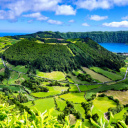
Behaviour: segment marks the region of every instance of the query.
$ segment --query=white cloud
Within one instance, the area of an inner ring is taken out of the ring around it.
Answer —
[[[91,15],[90,20],[101,21],[99,20],[104,20],[108,18],[108,16],[103,16],[95,15]]]
[[[116,28],[121,27],[128,27],[128,21],[120,21],[122,22],[117,22],[105,23],[101,24],[104,26],[111,27],[118,27]]]
[[[76,22],[74,21],[76,20],[70,20],[67,22],[72,23]]]
[[[14,20],[15,19],[15,15],[13,11],[8,11],[0,10],[0,19],[3,20],[7,19],[10,20]]]
[[[82,26],[91,26],[89,24],[85,23],[83,23]]]
[[[90,10],[101,8],[102,9],[107,9],[111,8],[116,5],[119,6],[123,6],[128,5],[128,0],[76,0],[78,1],[74,4],[76,4],[78,8],[82,8]]]
[[[63,22],[55,20],[51,20],[51,19],[47,21],[48,23],[53,24],[59,25],[63,24]]]
[[[106,9],[110,8],[111,5],[110,5],[109,1],[105,0],[78,0],[76,3],[77,7],[80,8],[84,8],[90,10],[96,9],[99,8]]]
[[[120,18],[123,20],[128,20],[128,16],[126,16],[124,17]]]
[[[23,15],[25,17],[36,18],[36,19],[41,21],[42,20],[47,20],[49,18],[40,14],[42,13],[38,12],[36,13],[34,13]]]
[[[57,6],[58,8],[58,4],[63,0],[30,0],[32,1],[26,0],[0,0],[0,7],[2,7],[2,8],[4,12],[4,14],[2,11],[1,15],[1,19],[10,19],[14,18],[12,19],[19,17],[17,16],[21,16],[24,13],[29,11],[34,12],[49,11],[54,11],[55,13]],[[45,18],[43,17],[42,17],[37,20],[42,20]],[[8,10],[10,11],[5,11],[5,9]],[[5,15],[6,12],[6,17]]]
[[[58,6],[56,11],[56,15],[75,15],[76,13],[76,9],[75,11],[71,5],[60,5],[62,6]]]

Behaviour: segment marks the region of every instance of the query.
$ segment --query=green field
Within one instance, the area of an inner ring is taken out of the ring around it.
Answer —
[[[79,85],[80,90],[82,91],[86,91],[100,87],[102,85]]]
[[[24,68],[26,67],[21,65],[15,66],[8,63],[6,64],[7,66],[8,67],[13,70],[20,72],[27,73],[28,69],[29,68]]]
[[[35,100],[35,105],[32,104],[32,101],[30,101],[26,103],[23,104],[25,105],[31,108],[31,109],[35,109],[35,108],[40,111],[43,112],[50,109],[55,107],[54,103],[54,99],[52,98],[46,98],[48,99],[43,99]]]
[[[90,69],[95,71],[95,72],[103,75],[112,80],[119,80],[123,78],[123,77],[114,73],[107,71],[104,70],[98,67],[91,67]]]
[[[1,69],[0,70],[0,75],[4,75],[4,73],[5,69],[3,68]]]
[[[77,91],[78,92],[79,91],[76,85],[70,84],[70,89],[69,90],[70,92]]]
[[[124,113],[127,113],[128,107],[125,108],[120,112],[114,115],[114,119],[121,120],[119,119],[123,120],[124,116],[123,118]]]
[[[53,96],[59,94],[63,93],[62,92],[67,90],[69,88],[67,87],[62,87],[58,86],[48,87],[48,86],[46,87],[50,90],[47,92],[42,92],[32,93],[31,95],[35,96],[36,97],[42,97]]]
[[[20,84],[24,81],[30,79],[27,74],[20,74],[17,80],[16,79],[16,84]]]
[[[22,103],[26,106],[27,106],[33,110],[37,110],[41,112],[42,113],[46,111],[48,111],[53,108],[53,110],[51,113],[52,116],[56,116],[60,114],[61,112],[58,111],[54,109],[55,108],[54,99],[52,98],[45,98],[47,99],[43,99],[35,100],[35,105],[32,104],[32,101],[26,102],[28,103]]]
[[[21,87],[17,85],[15,86],[3,85],[0,85],[1,90],[4,86],[5,87],[8,88],[13,91],[21,91],[19,90],[23,91],[23,89],[19,88]]]
[[[124,72],[125,73],[127,69],[127,66],[123,67],[120,69],[120,72]]]
[[[68,76],[72,77],[69,79],[69,82],[79,84],[89,84],[89,82],[85,81],[81,81],[81,80],[77,78],[78,77],[71,74],[73,73],[68,73]],[[70,81],[70,79],[71,79],[71,80]]]
[[[2,53],[9,47],[13,44],[17,43],[19,40],[13,39],[6,37],[0,37],[0,53]]]
[[[81,113],[83,119],[84,117],[85,119],[85,111],[81,106],[81,104],[74,104],[74,108]]]
[[[128,91],[116,91],[110,90],[108,91],[103,93],[109,96],[113,96],[115,98],[113,99],[118,99],[119,100],[121,104],[127,104],[128,102],[128,97],[127,99],[128,95]],[[127,86],[128,86],[128,85],[127,84]]]
[[[93,94],[95,94],[99,92],[110,90],[115,89],[113,90],[118,90],[122,89],[126,87],[128,87],[128,84],[124,83],[116,83],[118,84],[108,85],[104,85],[99,88],[91,90],[88,91],[86,95],[86,98],[88,98]]]
[[[69,101],[72,101],[74,103],[78,103],[85,102],[86,101],[84,97],[84,93],[83,92],[81,93],[70,93],[59,96],[59,97]]]
[[[63,111],[66,105],[66,101],[63,100],[57,97],[56,96],[56,100],[57,104],[60,109],[60,111]]]
[[[57,80],[65,80],[65,74],[62,72],[58,71],[54,71],[49,73],[41,72],[38,70],[36,72],[37,76],[39,76],[50,79]]]
[[[16,84],[16,80],[18,79],[19,75],[20,74],[14,71],[12,71],[10,75],[10,77],[8,81],[8,84]]]
[[[111,81],[111,80],[104,76],[93,71],[85,67],[81,68],[88,74],[90,74],[92,78],[98,80],[102,82]]]
[[[98,97],[93,100],[93,105],[103,113],[107,112],[108,110],[108,108],[112,107],[116,107],[116,103],[113,101],[109,99],[107,98],[109,97]]]
[[[75,71],[74,69],[73,73],[77,76],[79,73],[84,73],[80,70]]]

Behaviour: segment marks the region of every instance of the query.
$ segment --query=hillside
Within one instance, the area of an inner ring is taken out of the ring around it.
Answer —
[[[78,38],[84,38],[88,37],[95,41],[100,43],[104,42],[113,43],[128,43],[128,31],[123,31],[109,32],[105,31],[107,32],[96,31],[92,32],[69,32],[65,33],[57,32],[47,31],[43,31],[45,32],[39,32],[31,34],[16,36],[13,37],[17,39],[22,38],[35,38],[39,39],[46,38],[61,38],[65,39]]]
[[[106,67],[119,71],[119,70],[123,65],[124,67],[124,62],[122,58],[107,50],[100,46],[99,44],[88,38],[84,38],[86,39],[74,39],[73,41],[77,42],[75,43],[67,43],[67,45],[59,44],[36,43],[35,41],[27,40],[23,40],[13,45],[6,50],[5,51],[3,55],[3,58],[9,62],[14,65],[32,65],[33,68],[37,68],[41,71],[58,71],[56,70],[63,71],[70,71],[74,69],[80,68],[82,66],[88,67],[93,66]]]
[[[100,45],[89,38],[79,39],[68,39],[66,43],[63,39],[56,42],[50,42],[58,39],[48,39],[36,40],[35,38],[27,40],[21,39],[21,41],[8,39],[3,37],[1,45],[4,60],[0,57],[0,102],[1,122],[0,127],[4,128],[5,127],[9,128],[10,127],[41,127],[39,128],[53,126],[60,128],[76,128],[80,126],[82,128],[95,128],[99,127],[112,128],[116,128],[119,126],[124,127],[124,128],[128,126],[128,118],[127,113],[128,107],[127,106],[128,98],[127,100],[128,92],[128,80],[127,67],[128,57],[124,62],[123,55],[122,57],[110,52],[102,47]],[[61,70],[59,71],[53,71],[55,70]]]

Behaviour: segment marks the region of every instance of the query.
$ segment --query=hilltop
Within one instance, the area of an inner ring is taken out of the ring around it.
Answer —
[[[9,62],[14,65],[33,65],[31,66],[38,69],[41,71],[72,71],[73,69],[77,69],[83,67],[88,67],[95,66],[111,68],[111,69],[119,71],[119,70],[123,65],[124,67],[124,62],[122,58],[119,56],[107,50],[89,38],[82,39],[78,38],[80,39],[70,39],[65,41],[65,44],[61,43],[48,43],[44,42],[37,43],[36,41],[30,40],[23,40],[9,47],[3,54],[3,58]],[[47,41],[50,40],[49,42],[52,40],[48,38]]]

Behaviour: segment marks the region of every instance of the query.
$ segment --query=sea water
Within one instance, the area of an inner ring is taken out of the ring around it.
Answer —
[[[99,43],[99,44],[108,50],[112,52],[121,53],[128,53],[128,44],[122,43]]]

